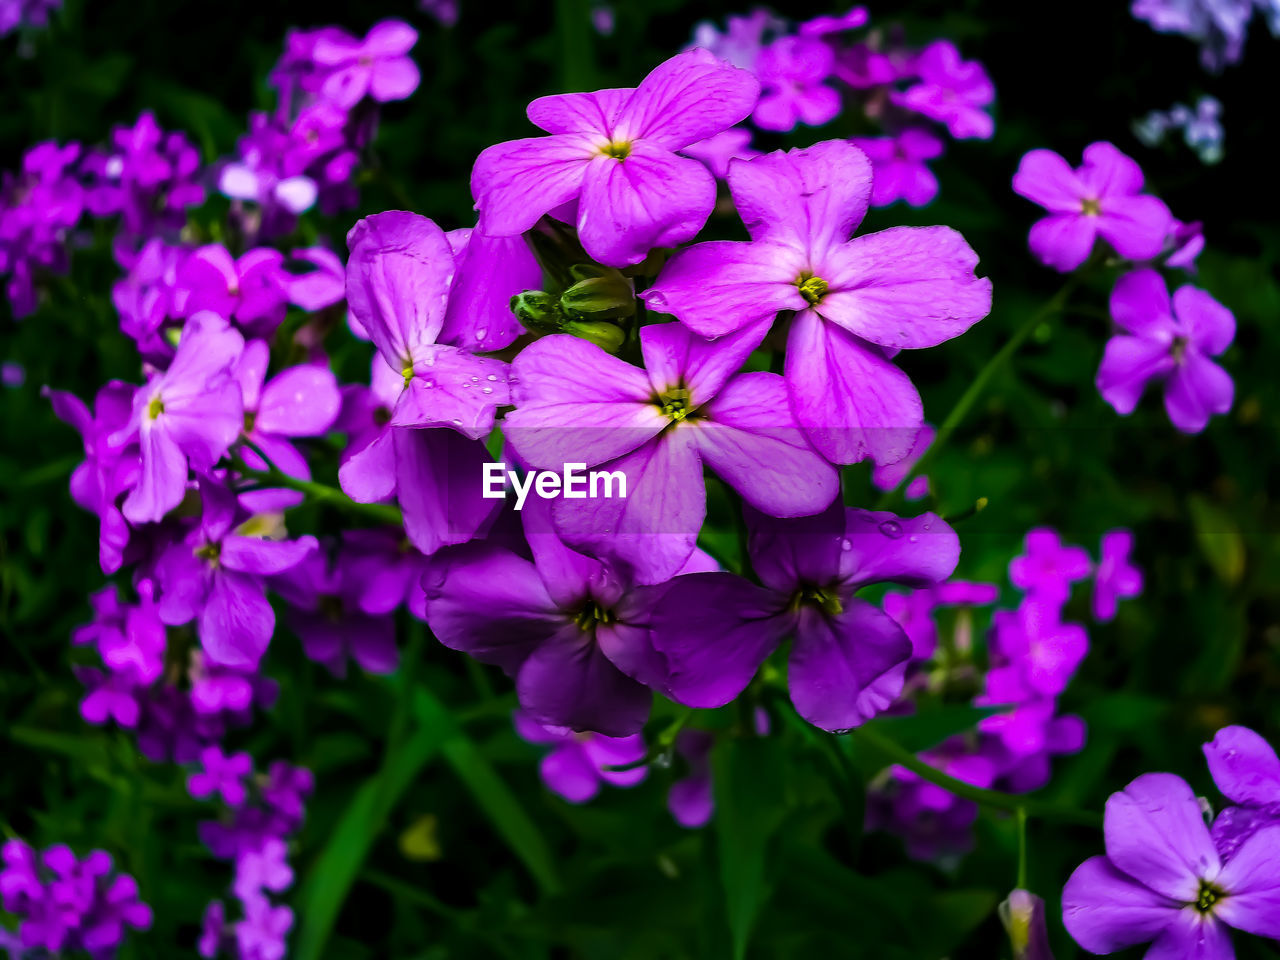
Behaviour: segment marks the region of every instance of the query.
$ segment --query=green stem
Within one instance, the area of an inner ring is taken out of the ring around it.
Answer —
[[[1017,811],[1018,855],[1018,863],[1016,888],[1026,890],[1028,885],[1027,868],[1028,861],[1027,838],[1027,815],[1024,807],[1019,807]]]
[[[1032,313],[978,373],[939,427],[933,442],[913,467],[894,489],[883,496],[878,506],[882,509],[896,501],[911,481],[924,473],[984,392],[992,379],[1018,350],[1030,334],[1048,318],[1062,311],[1079,280],[1073,275],[1055,295],[1038,310]]]
[[[327,503],[352,512],[362,514],[378,522],[399,525],[403,524],[403,516],[399,508],[393,504],[361,503],[353,500],[340,490],[317,482],[299,479],[277,471],[259,471],[237,466],[236,471],[241,478],[253,480],[268,488],[284,488],[298,491],[318,502]]]
[[[603,769],[615,772],[627,771],[651,764],[660,756],[668,752],[672,749],[679,734],[693,714],[695,709],[688,707],[682,707],[680,713],[672,723],[658,734],[650,748],[641,759],[629,763],[616,765],[606,765]]]
[[[1100,828],[1103,818],[1097,813],[979,787],[951,777],[930,765],[891,739],[865,726],[851,730],[849,737],[853,742],[874,751],[925,780],[949,791],[960,797],[987,807],[1039,818]]]

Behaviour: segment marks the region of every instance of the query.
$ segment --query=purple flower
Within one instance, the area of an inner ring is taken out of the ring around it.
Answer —
[[[1059,619],[1060,609],[1049,601],[1032,596],[1024,599],[1016,611],[1001,610],[994,613],[989,647],[992,666],[987,676],[988,689],[996,699],[992,702],[1012,702],[1055,697],[1063,692],[1088,651],[1088,635],[1080,624],[1064,623]]]
[[[784,36],[774,41],[762,50],[756,63],[755,72],[761,83],[760,97],[752,113],[752,121],[761,129],[786,132],[802,122],[811,126],[821,126],[835,118],[841,110],[840,94],[824,82],[833,75],[835,59],[831,46],[816,37],[798,36]]]
[[[757,60],[764,46],[766,35],[775,35],[786,29],[787,23],[763,8],[756,8],[746,15],[730,15],[726,21],[726,30],[722,33],[709,21],[702,21],[695,26],[692,46],[704,49],[736,67],[754,71]]]
[[[1034,224],[1029,235],[1029,247],[1040,262],[1062,272],[1069,272],[1081,266],[1089,256],[1099,235],[1123,257],[1133,260],[1148,260],[1160,253],[1173,222],[1167,207],[1157,198],[1142,194],[1144,179],[1139,165],[1108,142],[1097,142],[1085,148],[1082,166],[1073,170],[1063,157],[1047,149],[1032,150],[1023,156],[1013,180],[1013,191],[1047,209],[1051,214]]]
[[[667,662],[666,692],[681,703],[702,709],[726,704],[745,688],[760,665],[787,635],[794,635],[788,670],[791,698],[801,717],[827,730],[844,730],[859,725],[887,708],[900,694],[912,645],[900,626],[878,608],[854,595],[864,585],[880,582],[925,586],[944,580],[952,572],[959,556],[959,540],[949,526],[931,513],[907,520],[888,513],[848,509],[838,500],[819,516],[780,521],[748,509],[749,552],[760,586],[728,573],[705,573],[679,577],[666,588],[651,620],[652,644]]]
[[[842,15],[836,16],[826,15],[813,18],[800,24],[798,30],[801,36],[819,37],[859,28],[867,24],[869,15],[865,7],[855,6]]]
[[[1241,726],[1229,726],[1219,730],[1211,743],[1205,744],[1203,750],[1212,776],[1218,788],[1234,805],[1224,808],[1213,822],[1212,833],[1215,844],[1225,860],[1232,860],[1244,843],[1261,829],[1280,825],[1280,759],[1273,748],[1256,732]]]
[[[287,846],[283,840],[274,837],[267,840],[260,849],[247,851],[237,858],[235,880],[232,889],[237,897],[246,902],[261,895],[264,889],[278,893],[288,889],[293,884],[294,874],[287,861]]]
[[[288,906],[274,906],[264,897],[252,897],[244,903],[245,918],[235,924],[235,935],[240,954],[240,960],[283,960],[286,954],[286,937],[293,924],[293,911]]]
[[[140,445],[142,467],[137,483],[123,503],[123,515],[133,523],[158,522],[182,501],[187,488],[188,472],[208,473],[239,435],[244,424],[240,391],[230,372],[243,347],[243,338],[214,313],[202,312],[189,318],[171,366],[135,392],[129,424],[111,436],[110,443],[120,446],[136,438]]]
[[[1152,268],[1127,273],[1117,281],[1110,298],[1110,314],[1121,331],[1109,341],[1095,381],[1102,397],[1122,416],[1133,412],[1149,380],[1163,381],[1165,407],[1172,424],[1185,433],[1196,433],[1204,429],[1212,415],[1227,413],[1233,404],[1234,386],[1229,374],[1208,358],[1223,353],[1235,338],[1235,316],[1206,292],[1193,286],[1182,286],[1170,297],[1165,280]]]
[[[1253,10],[1253,0],[1132,0],[1131,13],[1134,18],[1146,21],[1157,32],[1182,34],[1201,45],[1201,62],[1205,69],[1218,72],[1226,65],[1239,61],[1243,53],[1249,23]]]
[[[628,770],[612,770],[607,768],[635,763],[645,757],[646,749],[643,738],[639,733],[617,738],[590,732],[575,733],[569,729],[541,724],[523,710],[516,710],[512,716],[517,735],[531,744],[553,745],[554,749],[543,757],[539,767],[540,775],[546,787],[571,803],[585,803],[596,796],[603,782],[620,788],[634,786],[645,779],[648,769],[643,763]]]
[[[994,88],[982,65],[976,61],[963,61],[955,45],[947,40],[937,40],[920,52],[914,63],[919,80],[907,90],[891,94],[894,103],[944,124],[954,138],[961,139],[969,138],[990,139],[994,130],[994,123],[986,108],[995,100]]]
[[[1087,551],[1080,547],[1063,545],[1059,533],[1049,528],[1036,528],[1027,533],[1024,543],[1025,553],[1014,558],[1009,565],[1009,577],[1014,586],[1047,605],[1060,607],[1069,597],[1072,583],[1086,579],[1093,568]]]
[[[113,874],[112,858],[103,850],[92,850],[82,861],[65,845],[50,846],[38,859],[34,850],[21,840],[11,839],[0,848],[0,901],[7,912],[19,915],[18,948],[61,955],[88,953],[93,958],[113,956],[125,935],[125,928],[148,930],[153,920],[151,908],[139,900],[137,884],[129,874]]]
[[[48,25],[49,15],[52,11],[61,9],[63,0],[0,0],[0,38],[19,28],[43,28]]]
[[[918,432],[908,454],[896,463],[874,466],[872,473],[872,481],[876,488],[885,491],[893,491],[910,474],[915,465],[931,445],[936,435],[935,427],[925,423]],[[929,494],[929,481],[927,476],[920,475],[913,478],[904,492],[905,499],[909,501],[921,499]]]
[[[361,579],[363,569],[345,549],[330,557],[323,551],[315,551],[297,565],[273,581],[273,585],[292,607],[288,617],[289,625],[302,641],[304,651],[309,658],[324,665],[336,676],[345,676],[347,659],[353,659],[368,672],[382,674],[393,673],[399,660],[395,640],[395,620],[387,615],[405,597],[402,586],[394,603],[375,617],[361,610],[361,602],[367,602],[369,585]]]
[[[270,336],[286,314],[288,276],[283,269],[284,255],[274,249],[261,247],[250,250],[235,260],[223,246],[212,244],[197,249],[185,259],[177,275],[178,294],[174,301],[181,316],[191,316],[200,311],[211,311],[229,321],[233,320],[252,335]]]
[[[626,476],[626,497],[560,498],[555,505],[556,526],[571,544],[610,551],[633,567],[643,583],[666,581],[688,559],[705,516],[704,462],[756,508],[776,516],[806,516],[824,509],[838,494],[838,474],[812,447],[790,416],[783,378],[765,371],[733,375],[765,332],[759,323],[712,344],[677,323],[644,326],[639,336],[646,367],[643,371],[610,355],[596,345],[568,335],[547,336],[524,349],[513,363],[519,382],[512,395],[517,407],[504,421],[507,440],[524,461],[537,468],[559,471],[577,461]]]
[[[703,226],[715,203],[715,180],[700,162],[679,156],[675,152],[721,132],[745,118],[755,103],[760,87],[753,76],[695,48],[660,64],[637,88],[543,97],[528,105],[529,119],[552,136],[513,141],[492,146],[480,153],[472,172],[472,190],[480,216],[479,231],[492,236],[514,236],[531,228],[542,215],[576,199],[578,235],[587,254],[599,262],[617,268],[642,261],[654,246],[672,246],[690,240]]]
[[[1174,219],[1170,232],[1166,238],[1163,251],[1166,255],[1165,265],[1170,268],[1182,269],[1191,275],[1196,273],[1195,261],[1205,245],[1201,222],[1184,223]]]
[[[388,102],[407,98],[420,84],[420,71],[408,54],[418,39],[417,31],[400,20],[386,20],[374,25],[362,42],[339,36],[321,36],[315,43],[312,54],[315,63],[327,72],[321,88],[322,95],[344,109],[350,109],[366,96],[378,102]]]
[[[649,714],[653,694],[639,681],[654,682],[658,672],[646,633],[649,612],[657,591],[637,587],[625,571],[568,549],[552,529],[541,500],[528,503],[522,515],[533,562],[495,543],[471,543],[439,553],[423,580],[428,625],[444,645],[501,667],[514,678],[521,707],[535,722],[619,738],[639,732]],[[695,552],[686,563],[689,570],[712,569],[705,556]]]
[[[84,208],[83,190],[72,174],[72,166],[80,154],[80,146],[72,142],[61,148],[55,141],[38,143],[24,155],[21,171],[16,176],[6,172],[0,179],[0,275],[9,274],[6,290],[14,318],[21,319],[34,311],[37,303],[35,280],[37,271],[44,270],[65,273],[69,267],[65,238],[79,220]]]
[[[892,592],[886,594],[882,605],[885,612],[901,625],[912,643],[912,659],[919,661],[931,659],[936,651],[938,637],[933,612],[940,607],[957,606],[985,606],[994,603],[998,597],[998,587],[994,584],[955,580],[949,580],[942,583],[913,591],[907,594]]]
[[[202,919],[200,935],[197,944],[197,953],[205,960],[213,960],[223,949],[226,939],[225,907],[222,901],[216,900],[209,903]]]
[[[1090,858],[1074,871],[1063,892],[1063,920],[1068,931],[1085,950],[1104,954],[1154,940],[1148,956],[1229,960],[1233,955],[1229,927],[1266,937],[1280,937],[1280,825],[1256,832],[1225,865],[1213,843],[1195,795],[1183,780],[1168,773],[1144,774],[1107,801],[1105,819],[1106,855]]]
[[[447,28],[455,25],[459,16],[458,0],[420,0],[418,5],[421,10],[434,18],[443,26]]]
[[[1116,615],[1119,597],[1135,597],[1141,594],[1143,587],[1142,571],[1128,560],[1133,547],[1133,533],[1127,530],[1112,530],[1102,536],[1099,562],[1094,573],[1092,608],[1095,619],[1104,622],[1112,620]]]
[[[704,730],[684,729],[677,736],[675,748],[688,764],[688,772],[686,776],[672,783],[668,792],[667,803],[669,811],[680,826],[690,829],[700,828],[709,822],[714,812],[713,781],[710,765],[710,752],[715,743],[715,735]]]
[[[909,127],[894,137],[866,138],[852,138],[851,142],[865,152],[872,163],[873,179],[870,204],[877,207],[889,205],[900,199],[915,207],[927,205],[938,193],[938,180],[923,161],[938,158],[942,153],[943,145],[941,140],[922,128]]]
[[[246,752],[226,755],[218,745],[211,745],[201,752],[200,761],[202,768],[188,777],[187,788],[192,797],[202,799],[216,793],[220,795],[229,807],[239,807],[245,803],[247,796],[244,780],[252,771],[252,760]]]
[[[200,170],[199,152],[182,133],[163,133],[151,111],[142,113],[133,127],[113,128],[110,148],[90,152],[82,161],[81,170],[90,180],[85,193],[86,208],[95,216],[101,217],[120,213],[125,232],[147,236],[161,228],[177,229],[185,225],[187,208],[204,202],[204,189],[198,181]]]
[[[137,586],[140,602],[136,605],[121,604],[116,587],[110,586],[89,598],[95,613],[95,622],[76,628],[72,635],[73,645],[94,645],[98,650],[103,662],[112,672],[122,674],[140,684],[149,684],[158,679],[163,671],[166,648],[166,632],[153,599],[153,586],[150,580],[141,580]]]
[[[307,481],[312,477],[306,459],[291,442],[292,438],[321,436],[332,427],[341,409],[341,397],[335,376],[329,368],[308,364],[289,367],[266,382],[266,373],[270,358],[270,347],[264,340],[254,340],[247,344],[234,370],[241,392],[244,415],[243,437],[254,443],[284,474]],[[281,511],[302,502],[303,496],[297,491],[273,489],[241,494],[240,501],[245,508],[257,512]],[[266,470],[268,466],[254,449],[246,447],[238,452],[249,469]]]
[[[730,160],[737,159],[746,160],[762,155],[750,147],[752,135],[750,130],[740,127],[734,127],[683,148],[680,153],[703,162],[716,178],[722,180],[727,177]]]
[[[285,820],[291,831],[301,824],[304,810],[304,801],[314,790],[314,777],[310,770],[277,760],[270,765],[266,782],[262,787],[262,798],[270,809]]]
[[[118,503],[120,496],[138,485],[141,463],[137,437],[119,435],[130,422],[136,388],[119,381],[110,381],[97,392],[92,413],[75,395],[46,388],[44,392],[58,418],[75,427],[82,437],[86,458],[73,472],[70,483],[71,496],[78,506],[97,515],[100,521],[99,562],[104,573],[112,574],[122,566],[131,531]]]
[[[164,335],[163,327],[166,321],[179,316],[175,302],[186,294],[178,289],[178,272],[189,252],[185,247],[171,244],[154,236],[135,252],[129,244],[115,243],[114,250],[118,262],[128,273],[112,286],[112,301],[120,315],[121,330],[136,341],[140,352],[155,363],[166,364],[173,356],[173,345]]]
[[[270,641],[276,618],[265,596],[264,577],[280,574],[300,563],[318,544],[310,535],[292,541],[264,540],[245,528],[237,527],[234,495],[212,482],[201,482],[203,509],[199,522],[186,536],[170,544],[161,554],[154,567],[161,587],[160,616],[169,625],[180,625],[198,618],[200,640],[207,655],[218,665],[254,669]]]
[[[311,264],[315,269],[302,273],[291,274],[287,284],[289,302],[309,312],[315,312],[341,302],[345,299],[345,266],[338,255],[322,246],[291,250],[290,257],[293,262],[300,261]]]
[[[820,452],[835,463],[853,463],[870,456],[878,463],[894,463],[908,455],[923,422],[922,403],[909,378],[886,358],[889,350],[930,347],[960,334],[990,311],[991,283],[972,274],[978,258],[957,232],[945,227],[898,227],[854,239],[847,239],[867,211],[872,181],[870,164],[864,153],[845,141],[830,141],[812,147],[730,164],[729,187],[752,240],[748,243],[721,241],[698,244],[673,256],[644,298],[652,309],[674,314],[699,335],[717,337],[772,318],[780,311],[796,311],[788,337],[785,372],[792,411]]]

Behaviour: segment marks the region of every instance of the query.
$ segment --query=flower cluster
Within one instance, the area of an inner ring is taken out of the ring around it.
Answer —
[[[1232,803],[1219,812],[1211,827],[1206,824],[1204,807],[1184,780],[1170,773],[1143,774],[1107,801],[1105,818],[1105,855],[1092,857],[1077,868],[1063,890],[1063,921],[1079,945],[1092,952],[1104,954],[1151,941],[1149,956],[1195,956],[1213,960],[1227,960],[1235,955],[1229,930],[1280,940],[1280,761],[1266,740],[1253,731],[1239,726],[1223,728],[1203,749],[1217,787]]]
[[[1041,148],[1025,154],[1013,179],[1014,191],[1047,209],[1050,214],[1033,225],[1028,239],[1033,254],[1043,263],[1065,273],[1081,268],[1102,239],[1126,265],[1111,294],[1110,315],[1119,331],[1109,340],[1095,381],[1100,394],[1121,416],[1132,413],[1150,381],[1162,382],[1166,410],[1173,425],[1187,434],[1202,431],[1211,416],[1228,412],[1235,396],[1232,378],[1211,358],[1224,352],[1234,339],[1235,321],[1231,312],[1205,291],[1187,284],[1171,295],[1159,268],[1190,270],[1204,242],[1197,224],[1184,224],[1174,219],[1162,200],[1143,192],[1144,177],[1137,163],[1109,143],[1099,142],[1085,148],[1082,167],[1073,169],[1061,155]]]
[[[1153,111],[1134,124],[1135,135],[1147,146],[1154,147],[1162,143],[1169,134],[1181,129],[1185,144],[1195,152],[1203,164],[1213,164],[1219,162],[1223,155],[1224,130],[1220,119],[1222,107],[1218,100],[1209,96],[1202,96],[1197,100],[1194,109],[1178,103],[1166,111]]]
[[[870,203],[881,207],[901,199],[913,206],[927,205],[937,194],[938,183],[926,162],[942,156],[942,130],[959,139],[990,139],[995,127],[988,109],[994,100],[994,88],[980,62],[963,60],[952,42],[940,39],[918,50],[905,46],[892,30],[869,29],[860,40],[849,36],[869,23],[867,9],[856,6],[841,16],[823,16],[793,25],[760,8],[747,15],[729,17],[724,32],[708,21],[696,27],[693,43],[756,75],[762,91],[750,121],[762,131],[787,132],[799,125],[822,126],[837,118],[849,103],[885,135],[854,137],[853,142],[867,154],[876,173]],[[723,179],[730,159],[759,155],[749,147],[750,133],[736,128],[688,148],[685,152],[704,160]]]
[[[62,7],[62,0],[0,0],[0,38],[19,29],[41,29],[48,25],[50,14]]]
[[[1255,8],[1262,13],[1273,36],[1280,37],[1280,2],[1276,0],[1132,0],[1131,9],[1132,16],[1147,23],[1157,32],[1181,34],[1200,45],[1200,59],[1204,68],[1216,73],[1241,59]]]
[[[14,317],[19,319],[33,312],[37,304],[36,280],[40,272],[65,273],[68,267],[68,238],[84,212],[84,191],[75,176],[74,166],[81,153],[79,145],[73,143],[61,146],[51,141],[36,145],[25,154],[20,171],[16,175],[5,172],[0,179],[0,275],[7,274],[6,293]]]
[[[403,22],[390,20],[377,23],[362,40],[337,27],[292,32],[287,38],[285,54],[270,75],[279,95],[276,111],[251,115],[249,134],[240,141],[238,158],[223,165],[218,177],[220,192],[236,201],[241,227],[247,236],[267,239],[291,233],[299,215],[317,203],[328,214],[352,207],[356,199],[355,177],[362,149],[370,142],[377,123],[377,104],[404,99],[419,86],[420,72],[408,53],[417,41],[417,32]]]
[[[197,946],[198,955],[209,960],[222,954],[235,960],[270,960],[285,957],[285,938],[293,923],[293,911],[287,906],[273,902],[269,894],[282,894],[293,884],[294,874],[288,862],[288,837],[301,827],[305,802],[314,785],[310,771],[281,761],[273,762],[265,775],[254,776],[252,760],[246,753],[226,755],[218,746],[210,746],[201,753],[199,765],[188,779],[188,791],[198,799],[220,796],[224,806],[224,817],[200,824],[201,839],[215,857],[234,863],[234,879],[230,890],[241,906],[242,918],[229,924],[223,900],[212,901],[207,908]]]
[[[14,949],[55,956],[85,951],[91,958],[111,958],[124,938],[127,929],[148,930],[152,922],[152,909],[140,900],[137,882],[129,875],[115,871],[111,856],[103,850],[93,850],[81,860],[66,845],[56,845],[39,853],[20,839],[11,839],[0,848],[0,904],[6,912],[22,917]]]
[[[1087,653],[1089,642],[1084,626],[1061,619],[1074,583],[1093,577],[1093,614],[1100,623],[1114,618],[1118,598],[1138,596],[1142,587],[1141,573],[1128,560],[1133,538],[1127,531],[1112,531],[1103,536],[1099,563],[1095,566],[1082,548],[1063,545],[1057,532],[1043,527],[1027,534],[1024,553],[1010,561],[1009,580],[1024,595],[1017,609],[994,611],[988,633],[986,670],[980,670],[974,654],[972,608],[996,602],[996,585],[951,581],[909,594],[889,593],[883,608],[903,626],[914,645],[906,693],[937,696],[978,686],[973,705],[1000,710],[980,720],[974,733],[958,735],[919,755],[921,760],[950,777],[975,786],[1025,794],[1048,783],[1052,756],[1076,753],[1084,746],[1085,728],[1080,717],[1059,712],[1057,703]],[[899,766],[889,769],[871,789],[867,825],[902,835],[911,857],[928,860],[955,857],[972,847],[971,827],[978,813],[977,806]],[[943,607],[958,608],[949,632],[940,634],[934,612]]]

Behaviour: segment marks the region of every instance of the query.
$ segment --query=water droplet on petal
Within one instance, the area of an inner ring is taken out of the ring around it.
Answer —
[[[491,374],[487,376],[487,380],[491,382],[493,382],[497,380],[498,379],[496,375]]]
[[[841,542],[841,547],[843,551],[848,551],[852,549],[852,541],[848,538],[843,538]]]
[[[479,381],[479,377],[477,376],[472,376],[470,379],[472,383],[478,383]]]
[[[492,394],[493,390],[490,386],[486,386],[482,388],[482,393],[486,395]]]
[[[887,520],[879,523],[879,530],[883,535],[892,539],[899,539],[903,534],[903,530],[900,524],[893,520]]]
[[[483,341],[487,335],[488,331],[487,328],[481,328],[476,331],[476,335],[477,339]]]

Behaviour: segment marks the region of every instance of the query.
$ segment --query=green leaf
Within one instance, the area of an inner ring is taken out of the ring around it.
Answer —
[[[916,929],[922,943],[917,956],[943,957],[951,955],[965,940],[995,910],[999,896],[990,890],[971,889],[942,892],[930,897],[921,914],[929,920]]]
[[[1217,505],[1195,493],[1187,499],[1196,539],[1204,556],[1219,578],[1230,587],[1236,585],[1243,576],[1245,565],[1245,550],[1240,530],[1231,517]]]
[[[545,894],[556,894],[561,888],[556,867],[549,848],[540,831],[507,785],[457,724],[446,707],[425,689],[419,687],[414,696],[414,713],[424,729],[431,730],[439,740],[441,752],[491,821],[498,832],[524,864]]]
[[[301,928],[295,956],[299,960],[317,960],[321,957],[343,903],[373,843],[400,798],[441,746],[439,732],[426,725],[411,736],[390,748],[382,767],[374,779],[364,784],[358,791],[320,854],[311,866],[301,893]]]
[[[961,704],[937,706],[909,716],[895,717],[881,717],[871,722],[876,731],[890,738],[912,752],[918,752],[936,746],[953,735],[974,729],[980,720],[997,713],[1007,711],[1008,707],[977,707]]]
[[[717,806],[715,819],[722,885],[735,960],[745,957],[751,931],[760,907],[767,895],[765,860],[768,843],[784,814],[784,801],[781,777],[783,766],[780,748],[773,739],[732,739],[717,747],[713,757],[714,791]]]

